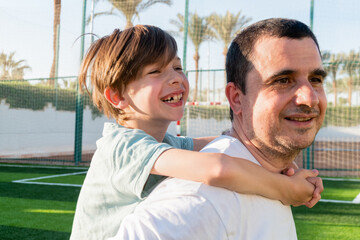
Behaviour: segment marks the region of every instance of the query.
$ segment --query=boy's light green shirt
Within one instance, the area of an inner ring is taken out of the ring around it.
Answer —
[[[103,137],[97,141],[97,149],[94,155],[89,169],[81,190],[78,201],[75,214],[72,232],[71,239],[103,239],[115,235],[124,216],[132,212],[138,203],[151,192],[151,190],[165,177],[149,174],[152,168],[154,163],[161,153],[168,149],[173,148],[193,150],[193,142],[191,138],[177,137],[167,134],[162,143],[157,142],[153,137],[138,129],[129,129],[113,123],[105,123]]]

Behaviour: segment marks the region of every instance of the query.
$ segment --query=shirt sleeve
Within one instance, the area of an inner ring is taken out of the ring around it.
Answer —
[[[111,175],[111,182],[118,191],[129,196],[133,196],[140,199],[143,198],[143,194],[144,187],[148,180],[150,175],[150,172],[155,162],[161,153],[174,147],[166,143],[159,143],[151,136],[142,131],[136,131],[129,132],[122,132],[120,138],[113,142],[117,142],[112,153],[114,154],[111,158],[112,160],[110,169],[114,169]],[[162,178],[152,174],[152,179],[148,182],[155,186]],[[153,186],[147,186],[147,189],[152,189]]]
[[[175,148],[189,150],[193,150],[193,139],[188,137],[180,136],[174,136],[168,133],[166,133],[166,134],[163,141],[165,143],[167,143]]]

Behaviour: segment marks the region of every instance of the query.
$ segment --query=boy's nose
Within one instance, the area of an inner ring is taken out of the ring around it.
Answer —
[[[184,80],[184,76],[183,76],[177,72],[175,71],[173,71],[171,75],[169,77],[169,84],[179,84],[183,82]]]

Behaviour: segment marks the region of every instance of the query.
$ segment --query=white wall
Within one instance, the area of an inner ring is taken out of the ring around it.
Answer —
[[[52,104],[48,104],[43,110],[35,111],[27,109],[11,109],[5,100],[0,100],[0,157],[6,156],[13,157],[49,156],[55,154],[72,153],[74,149],[75,127],[75,112],[65,111],[56,111]],[[101,136],[104,122],[114,122],[114,120],[110,120],[105,116],[92,119],[91,109],[86,108],[83,113],[83,139],[82,150],[85,152],[93,152],[96,147],[96,142]],[[170,134],[176,134],[176,124],[172,123],[169,128]]]
[[[72,153],[74,149],[75,117],[75,112],[63,111],[56,111],[51,104],[47,105],[42,111],[36,111],[25,109],[10,109],[3,99],[0,103],[0,157],[6,156],[13,157],[47,156],[57,154]],[[98,117],[93,120],[91,114],[91,109],[85,108],[83,115],[83,141],[82,148],[83,152],[93,152],[96,147],[96,142],[101,136],[104,122],[110,121],[114,122],[114,120],[110,120],[105,117]],[[222,131],[228,129],[231,125],[229,120],[218,121],[214,119],[202,119],[198,118],[188,120],[186,132],[187,136],[194,137],[220,135]],[[350,128],[329,126],[320,130],[317,139],[323,141],[327,139],[335,140],[334,138],[341,140],[348,139],[352,141],[360,141],[360,126]],[[169,126],[168,133],[176,135],[177,131],[175,121]]]
[[[75,113],[67,111],[56,111],[50,103],[42,111],[35,111],[27,109],[10,109],[3,99],[0,104],[0,156],[9,155],[13,157],[30,156],[34,155],[39,156],[46,156],[53,153],[66,153],[73,152],[74,144],[75,120]],[[95,148],[95,142],[101,135],[103,123],[109,119],[103,117],[92,120],[90,109],[84,109],[83,142],[83,150],[88,151]]]

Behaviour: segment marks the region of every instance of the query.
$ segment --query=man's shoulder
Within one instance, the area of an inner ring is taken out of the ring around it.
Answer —
[[[246,159],[253,162],[257,164],[259,164],[257,161],[243,143],[236,138],[229,136],[225,135],[221,135],[212,141],[204,147],[201,151],[202,152],[212,152],[223,153],[232,157],[236,157]]]
[[[211,186],[198,182],[187,180],[175,178],[167,178],[160,183],[149,196],[146,201],[149,203],[158,201],[164,199],[170,199],[181,198],[194,199],[189,201],[197,202],[200,204],[209,204],[217,208],[224,203],[231,206],[236,206],[237,200],[236,193],[232,191],[222,188]]]
[[[224,153],[229,151],[233,149],[239,150],[233,153],[235,154],[242,151],[242,150],[246,150],[246,147],[237,139],[233,137],[225,135],[221,135],[206,145],[201,151],[202,152],[215,152]]]
[[[156,198],[160,197],[165,199],[171,196],[177,195],[180,196],[193,195],[198,193],[201,187],[202,183],[193,181],[175,178],[167,178],[161,182],[152,192],[149,196],[147,200],[153,200],[150,198]],[[171,191],[168,190],[171,189]]]

